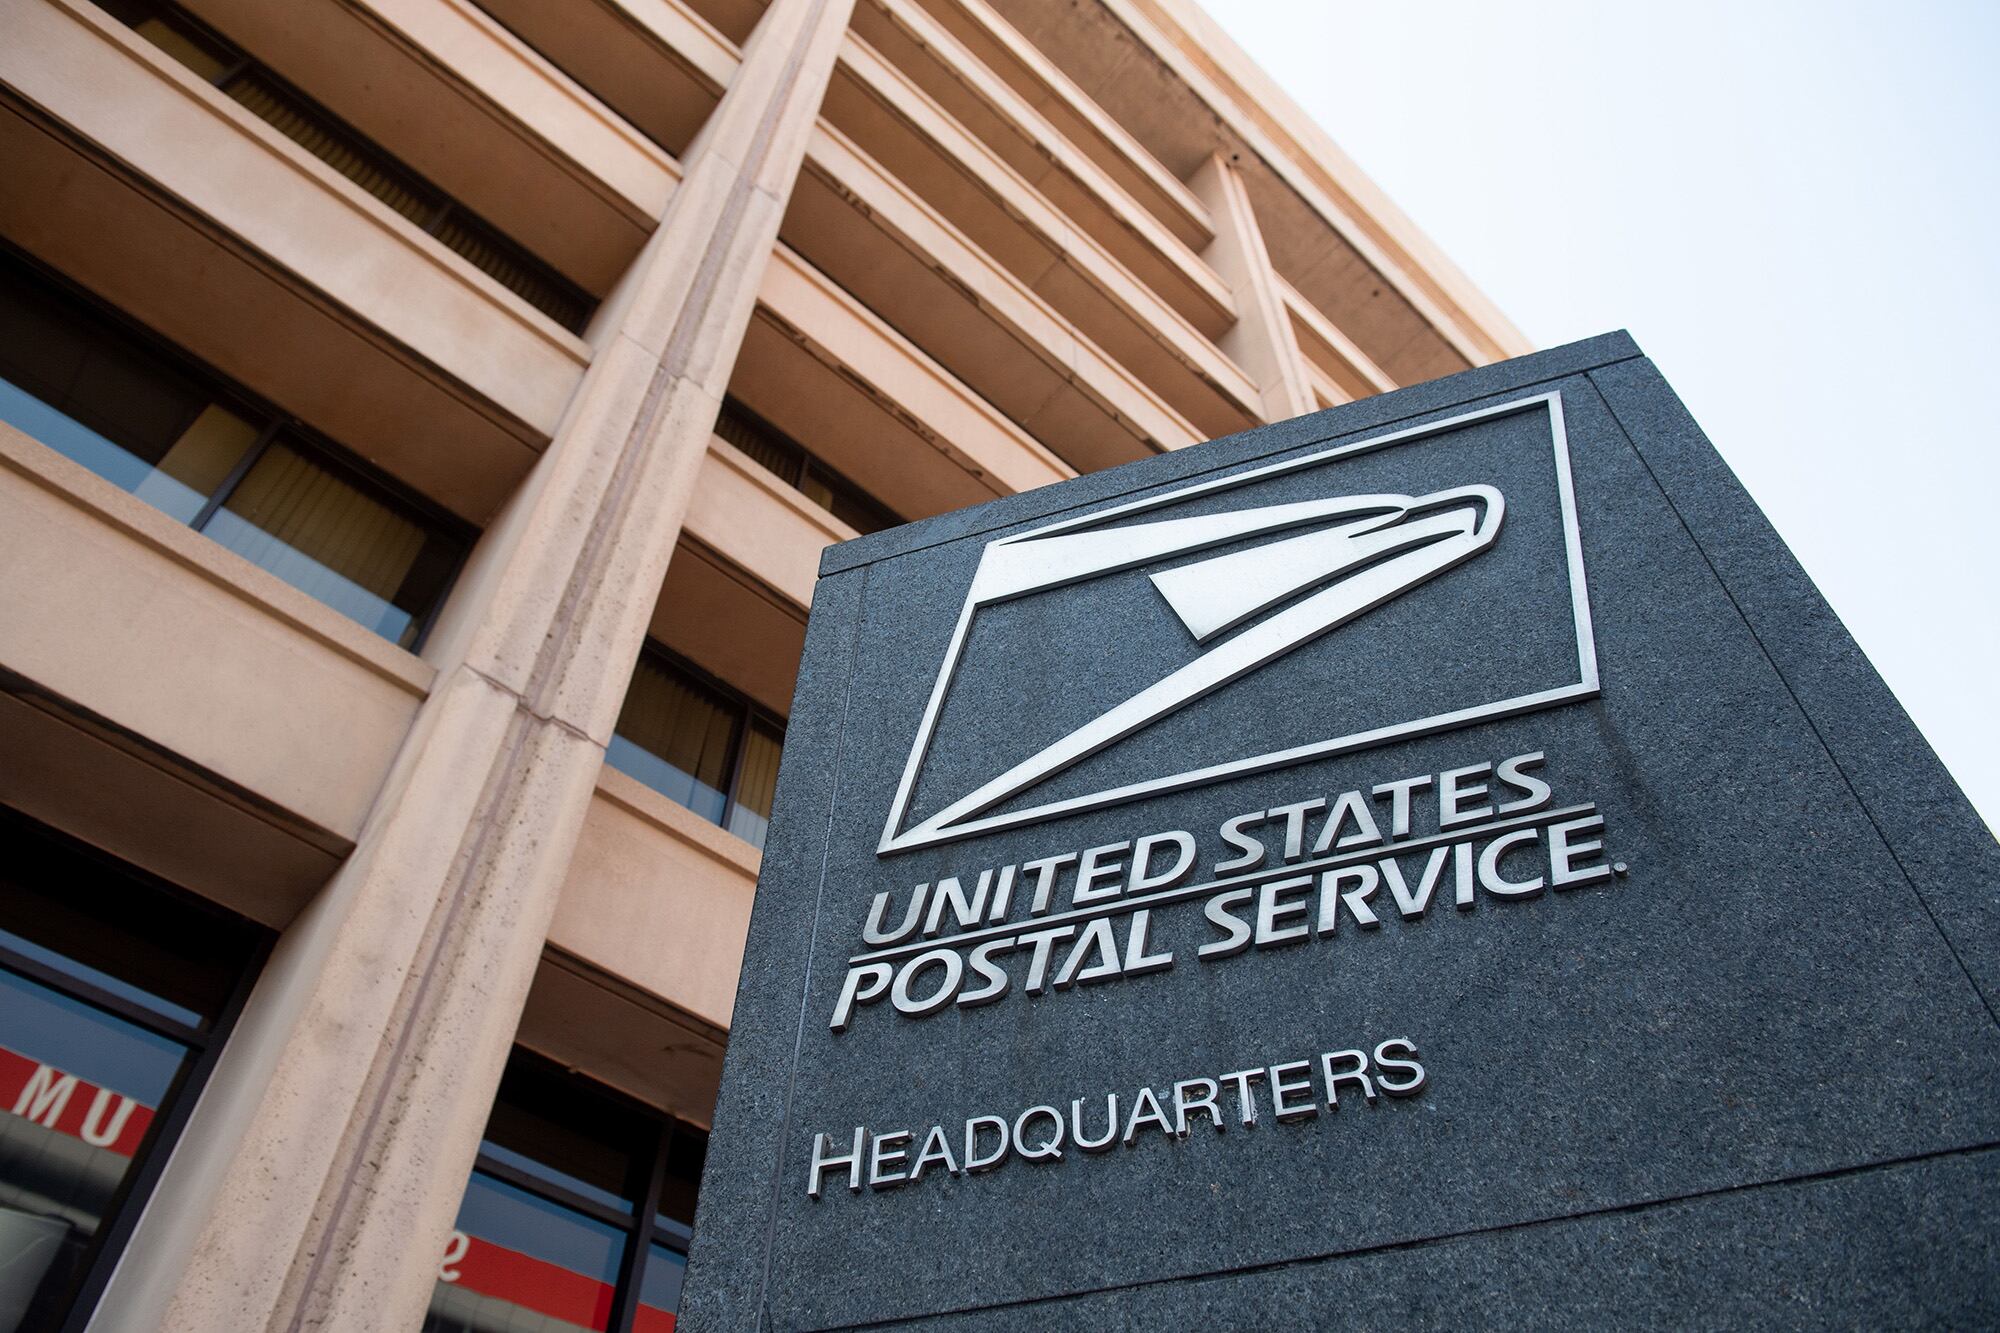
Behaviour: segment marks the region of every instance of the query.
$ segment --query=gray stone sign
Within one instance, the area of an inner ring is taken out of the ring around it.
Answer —
[[[1775,534],[1633,342],[1611,334],[833,547],[823,559],[715,1121],[682,1319],[691,1330],[937,1323],[955,1327],[1693,1324],[1990,1325],[2000,1320],[2000,849]]]

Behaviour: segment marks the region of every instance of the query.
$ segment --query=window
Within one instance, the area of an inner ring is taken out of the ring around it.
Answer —
[[[763,845],[772,808],[784,731],[783,723],[733,691],[655,645],[649,644],[639,660],[606,756],[615,767],[758,847]]]
[[[707,1136],[517,1049],[502,1082],[455,1228],[447,1243],[423,1333],[496,1333],[573,1327],[617,1333],[668,1333],[674,1326]]]
[[[0,1101],[0,1333],[81,1325],[195,1095],[267,946],[263,931],[107,860],[9,812],[0,815]]]
[[[161,50],[440,241],[571,332],[582,332],[596,306],[596,299],[473,214],[381,148],[258,63],[212,28],[165,0],[101,0],[108,12]]]
[[[0,418],[404,648],[415,648],[470,545],[463,527],[402,496],[292,423],[161,348],[19,260],[0,250]]]
[[[862,535],[900,525],[903,520],[857,487],[816,459],[801,445],[732,398],[726,397],[717,419],[716,434]]]

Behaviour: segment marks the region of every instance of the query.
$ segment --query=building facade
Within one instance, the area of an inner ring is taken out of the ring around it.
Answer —
[[[1181,0],[0,0],[0,303],[0,875],[0,1329],[671,1328],[818,553],[829,543],[1517,354],[1526,343],[1199,11]]]

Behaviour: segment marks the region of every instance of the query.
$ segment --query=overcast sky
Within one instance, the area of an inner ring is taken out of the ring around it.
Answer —
[[[1690,0],[1645,4],[1571,0],[1205,0],[1209,11],[1540,347],[1627,327],[1665,373],[1993,827],[2000,821],[2000,431],[1994,426],[2000,301],[2000,3]]]

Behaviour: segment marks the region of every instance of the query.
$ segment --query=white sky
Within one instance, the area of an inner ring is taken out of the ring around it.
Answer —
[[[1204,0],[1209,11],[1540,347],[1625,327],[1662,369],[1987,819],[2000,828],[2000,463],[1994,321],[2000,309],[2000,3],[1719,0]]]

